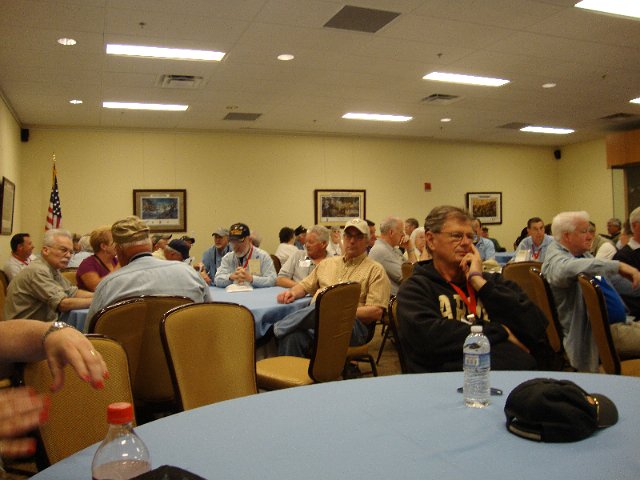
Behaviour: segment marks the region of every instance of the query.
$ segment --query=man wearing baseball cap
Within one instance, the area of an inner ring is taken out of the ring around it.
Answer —
[[[148,226],[137,216],[130,216],[113,223],[111,230],[116,249],[118,260],[122,268],[103,278],[96,289],[85,323],[85,327],[89,326],[91,318],[103,308],[128,297],[144,295],[176,295],[185,296],[198,303],[211,301],[209,289],[203,280],[193,268],[182,262],[169,261],[158,259],[151,254],[152,247]]]
[[[374,328],[375,322],[381,319],[389,301],[390,291],[390,282],[382,265],[368,257],[367,250],[369,239],[369,227],[366,221],[359,218],[353,218],[346,223],[343,234],[343,255],[330,257],[322,261],[305,279],[278,295],[278,303],[289,303],[308,294],[313,295],[325,287],[346,281],[360,282],[361,292],[350,343],[352,345],[363,345],[368,337],[370,328]],[[279,354],[284,355],[304,357],[308,356],[313,343],[314,314],[315,305],[313,301],[310,306],[292,313],[274,325],[274,333],[279,340]]]
[[[269,287],[275,285],[276,271],[270,256],[267,252],[253,245],[249,228],[246,224],[236,223],[229,228],[229,240],[232,251],[224,256],[214,278],[215,285],[223,288],[233,283],[240,284],[249,284],[255,287]]]
[[[205,251],[202,258],[202,264],[203,274],[206,274],[205,280],[208,284],[212,284],[218,268],[220,267],[222,259],[225,255],[231,251],[231,247],[229,244],[229,232],[227,228],[220,227],[213,232],[214,244],[211,248]]]

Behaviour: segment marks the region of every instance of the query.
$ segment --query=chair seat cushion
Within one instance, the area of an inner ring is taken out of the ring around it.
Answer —
[[[267,390],[273,390],[313,384],[313,380],[308,376],[309,359],[290,356],[278,356],[264,359],[256,362],[256,367],[257,383],[259,388]]]
[[[633,360],[626,360],[621,362],[621,374],[631,376],[640,376],[640,359],[635,359]]]

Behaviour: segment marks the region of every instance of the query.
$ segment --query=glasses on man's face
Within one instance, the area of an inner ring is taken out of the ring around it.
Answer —
[[[73,254],[73,250],[62,246],[54,246],[52,248],[58,251],[63,255],[71,255]]]
[[[475,238],[475,234],[470,232],[469,233],[457,232],[437,232],[436,233],[448,236],[453,243],[461,243],[465,237],[468,241],[473,243]]]

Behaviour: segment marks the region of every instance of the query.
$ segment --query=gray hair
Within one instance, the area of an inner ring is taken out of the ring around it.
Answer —
[[[93,253],[94,251],[90,241],[90,236],[89,234],[85,234],[80,237],[78,244],[79,242],[80,251]]]
[[[307,234],[315,233],[319,241],[322,242],[328,243],[330,239],[330,230],[325,227],[321,225],[314,225],[307,230]]]
[[[630,213],[629,218],[629,223],[631,224],[636,223],[640,223],[640,207],[637,207]]]
[[[54,239],[56,237],[65,237],[69,239],[69,240],[73,242],[73,237],[71,233],[67,230],[59,229],[46,230],[43,241],[43,246],[51,247],[55,245],[56,243]]]
[[[411,241],[415,241],[416,236],[420,233],[425,233],[425,231],[424,227],[418,227],[414,229],[410,235],[410,239]]]
[[[451,219],[455,219],[464,222],[471,222],[471,217],[467,211],[458,207],[445,205],[436,207],[433,208],[425,219],[425,226],[424,224],[425,231],[430,231],[436,233],[440,232],[445,222]]]
[[[614,218],[610,218],[607,222],[608,224],[612,224],[615,225],[620,228],[622,227],[622,223],[620,219],[613,217]]]
[[[564,233],[571,233],[575,231],[577,222],[580,221],[590,222],[589,214],[585,211],[569,211],[567,212],[562,212],[558,214],[553,218],[551,227],[552,235],[556,241],[561,241],[562,237]]]
[[[380,225],[380,230],[381,234],[385,234],[392,229],[399,225],[401,229],[405,222],[399,217],[389,216],[382,221]]]

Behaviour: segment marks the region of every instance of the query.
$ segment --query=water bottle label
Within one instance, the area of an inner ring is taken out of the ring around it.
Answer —
[[[489,352],[484,354],[464,354],[464,366],[472,368],[490,368],[490,356]]]

